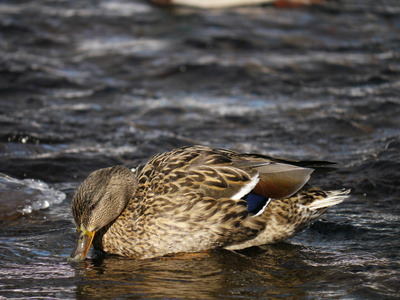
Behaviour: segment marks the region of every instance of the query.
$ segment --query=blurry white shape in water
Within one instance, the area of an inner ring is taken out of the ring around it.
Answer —
[[[240,6],[248,6],[259,5],[267,3],[276,3],[280,5],[286,6],[295,5],[305,5],[320,4],[322,0],[260,0],[151,0],[155,3],[162,5],[179,5],[207,9],[224,8]]]
[[[162,0],[151,0],[154,2],[160,4],[166,4],[179,5],[197,7],[205,9],[216,8],[232,7],[237,6],[256,5],[267,3],[276,1],[274,0],[172,0],[168,1]]]
[[[0,220],[5,219],[12,219],[20,215],[28,214],[38,210],[49,208],[52,205],[61,203],[66,197],[65,193],[51,188],[45,183],[39,180],[30,179],[18,180],[2,173],[0,173]]]

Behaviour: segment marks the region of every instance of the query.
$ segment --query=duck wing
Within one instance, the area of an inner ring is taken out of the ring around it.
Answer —
[[[267,198],[282,198],[292,195],[304,186],[309,179],[314,169],[283,162],[283,160],[275,161],[270,158],[259,155],[242,154],[232,151],[220,149],[213,149],[201,146],[191,146],[177,149],[157,156],[148,162],[155,172],[153,176],[162,181],[157,185],[161,188],[167,188],[167,193],[179,193],[196,192],[215,199],[229,199],[238,200],[251,193]]]

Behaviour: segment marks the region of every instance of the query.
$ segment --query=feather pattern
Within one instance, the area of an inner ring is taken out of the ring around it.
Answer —
[[[243,154],[223,149],[214,149],[203,146],[187,146],[166,153],[154,155],[144,166],[136,168],[134,173],[122,167],[114,167],[93,172],[79,187],[72,201],[73,214],[78,228],[84,228],[88,232],[95,232],[93,243],[94,247],[109,253],[138,258],[150,258],[178,252],[191,252],[217,248],[237,249],[279,241],[286,239],[307,226],[328,208],[341,202],[347,197],[347,191],[337,191],[325,192],[319,189],[305,187],[315,169],[321,170],[327,162],[301,162],[274,158],[257,154]],[[104,199],[97,199],[93,194],[99,184],[111,181],[115,184],[104,186]],[[109,221],[105,216],[110,215],[115,201],[122,201],[114,207],[124,207]],[[99,209],[92,209],[94,204],[108,202]],[[135,186],[134,191],[127,192],[124,186]],[[104,180],[108,176],[117,176],[112,180]],[[70,257],[78,257],[74,250]],[[130,194],[124,197],[120,193]]]

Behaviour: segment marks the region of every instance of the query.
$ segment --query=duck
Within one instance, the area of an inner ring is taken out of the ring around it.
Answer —
[[[110,254],[137,259],[148,259],[183,253],[197,253],[214,249],[238,250],[283,241],[306,228],[329,208],[342,202],[348,197],[349,189],[327,191],[311,186],[308,182],[316,174],[321,174],[332,169],[330,161],[300,161],[250,153],[241,153],[230,150],[195,145],[182,147],[171,151],[152,156],[147,163],[132,170],[123,166],[114,166],[94,171],[78,187],[72,199],[71,206],[77,232],[77,241],[68,259],[72,261],[84,261],[91,246],[95,249]]]

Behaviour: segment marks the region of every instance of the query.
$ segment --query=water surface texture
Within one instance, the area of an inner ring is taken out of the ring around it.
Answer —
[[[271,5],[208,11],[188,8],[164,9],[143,1],[4,0],[0,5],[0,298],[100,298],[231,299],[400,299],[400,2],[395,1],[326,1],[320,6],[282,8]],[[350,199],[332,209],[307,230],[284,243],[247,249],[240,252],[214,251],[204,260],[135,260],[97,255],[91,251],[85,263],[68,264],[67,257],[74,245],[75,229],[70,209],[72,195],[79,183],[93,170],[118,164],[133,167],[144,162],[153,154],[189,144],[199,144],[298,159],[336,160],[339,170],[315,179],[314,184],[327,189],[351,188]]]

